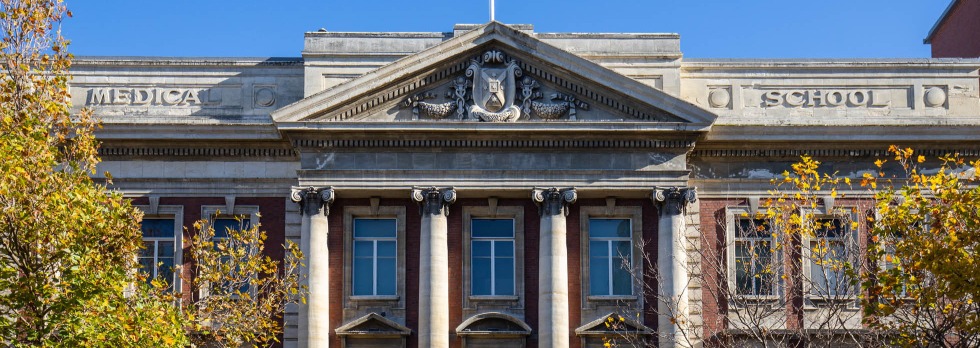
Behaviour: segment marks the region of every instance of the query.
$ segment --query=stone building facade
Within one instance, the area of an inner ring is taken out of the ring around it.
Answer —
[[[285,347],[482,347],[486,346],[577,347],[601,345],[608,316],[633,310],[624,320],[631,333],[668,340],[686,334],[670,323],[674,317],[684,317],[685,328],[709,336],[732,328],[719,301],[703,297],[702,284],[691,281],[704,236],[727,241],[739,212],[755,210],[776,177],[803,154],[815,155],[842,175],[857,177],[891,144],[909,145],[930,154],[980,155],[980,60],[887,59],[836,60],[683,59],[677,34],[537,34],[530,25],[483,24],[458,26],[448,33],[307,33],[301,58],[230,59],[95,57],[77,59],[71,86],[74,106],[94,108],[104,122],[101,170],[112,172],[114,187],[128,194],[154,222],[175,228],[172,237],[156,235],[150,256],[180,265],[184,226],[196,220],[244,217],[269,232],[271,246],[293,239],[307,253],[308,303],[285,314]],[[783,326],[806,325],[807,313],[792,313]],[[828,212],[853,203],[828,201],[821,208]],[[187,297],[193,291],[178,284]]]

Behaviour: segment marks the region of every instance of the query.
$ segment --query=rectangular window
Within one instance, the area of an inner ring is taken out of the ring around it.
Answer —
[[[251,228],[251,220],[249,216],[228,216],[222,215],[217,217],[212,217],[211,225],[214,230],[213,240],[216,244],[230,236],[230,231],[244,231]],[[240,293],[244,293],[248,292],[250,288],[250,284],[246,282],[236,288]],[[223,288],[233,292],[234,286],[229,282],[223,283]],[[223,256],[221,261],[224,263],[231,262],[231,256]],[[238,276],[232,278],[241,279]],[[238,272],[238,267],[235,271]]]
[[[471,271],[472,295],[511,296],[515,294],[515,246],[514,219],[471,219]]]
[[[813,285],[811,291],[814,295],[830,297],[850,294],[852,287],[849,277],[845,273],[850,261],[847,246],[848,230],[843,219],[836,218],[817,218],[815,222],[815,238],[810,241],[810,274]]]
[[[352,295],[357,296],[379,296],[396,295],[397,273],[397,219],[368,219],[356,218],[353,222],[353,288]]]
[[[632,295],[632,279],[631,270],[632,248],[632,229],[630,219],[589,219],[589,259],[590,295],[597,296]]]
[[[140,251],[139,260],[142,271],[148,274],[147,281],[157,278],[161,278],[169,284],[175,284],[175,278],[174,270],[177,252],[176,247],[175,223],[175,218],[144,218],[141,223],[142,237],[144,245],[144,249]]]
[[[736,294],[746,296],[774,296],[777,283],[776,274],[778,270],[773,263],[773,238],[769,223],[763,219],[743,219],[736,219],[733,247],[734,253],[735,287]]]

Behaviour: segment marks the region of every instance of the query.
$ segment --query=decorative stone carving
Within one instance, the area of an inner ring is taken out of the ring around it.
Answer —
[[[536,188],[532,190],[532,199],[538,206],[540,215],[555,215],[562,214],[566,217],[569,213],[568,206],[575,203],[577,199],[577,192],[575,188],[560,189],[554,187],[546,189]]]
[[[947,97],[946,92],[942,88],[938,87],[931,87],[926,90],[924,97],[924,101],[926,106],[933,107],[938,107],[944,105],[946,101]]]
[[[275,105],[276,99],[276,95],[274,89],[270,87],[257,87],[255,90],[253,99],[255,107],[271,107]]]
[[[489,122],[512,122],[535,115],[544,120],[558,120],[567,116],[569,120],[575,120],[577,109],[588,110],[589,105],[572,96],[554,92],[549,99],[558,103],[537,102],[545,95],[537,90],[540,86],[538,82],[523,73],[520,62],[509,57],[501,51],[491,49],[479,56],[472,59],[464,74],[453,79],[445,96],[449,101],[441,103],[431,103],[424,100],[437,98],[436,94],[427,92],[418,94],[408,98],[402,103],[403,107],[412,107],[414,121],[421,117],[429,119],[446,119],[455,112],[456,119]]]
[[[652,198],[654,202],[660,205],[661,216],[670,215],[678,215],[682,213],[687,204],[696,202],[697,196],[696,188],[664,187],[655,187],[653,191]]]
[[[708,101],[710,106],[714,108],[723,108],[728,107],[731,100],[731,96],[729,90],[726,88],[715,88],[710,91],[708,95]]]
[[[435,187],[427,188],[413,188],[412,193],[412,199],[420,205],[420,214],[425,215],[435,215],[442,214],[448,217],[449,213],[448,206],[454,203],[456,199],[456,191],[453,187],[439,189]]]
[[[329,187],[318,189],[312,187],[304,189],[292,189],[290,197],[292,201],[300,204],[302,212],[306,215],[310,216],[322,212],[325,216],[329,215],[329,206],[334,202],[334,192],[333,188]]]

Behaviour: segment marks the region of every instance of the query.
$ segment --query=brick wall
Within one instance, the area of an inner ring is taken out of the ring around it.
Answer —
[[[980,0],[959,0],[936,30],[931,41],[932,57],[938,58],[945,57],[956,58],[980,57]]]

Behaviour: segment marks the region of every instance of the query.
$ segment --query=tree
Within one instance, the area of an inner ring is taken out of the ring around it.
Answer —
[[[0,62],[4,68],[0,72],[0,179],[0,346],[183,346],[176,307],[153,296],[140,296],[149,289],[133,279],[136,253],[141,245],[138,221],[140,214],[121,195],[89,179],[99,161],[93,130],[98,126],[89,110],[71,115],[67,85],[72,56],[66,52],[68,42],[61,37],[58,27],[62,19],[71,15],[60,0],[0,0]]]
[[[238,347],[246,343],[257,345],[278,342],[278,337],[283,331],[282,317],[287,306],[304,300],[306,288],[300,284],[299,269],[303,256],[296,243],[288,242],[285,246],[285,257],[281,262],[266,254],[266,233],[260,230],[260,224],[252,225],[248,220],[235,216],[232,226],[216,226],[215,220],[200,220],[194,226],[197,231],[189,243],[190,255],[193,261],[191,276],[183,279],[199,292],[182,309],[188,324],[188,334],[194,344],[204,346]]]
[[[980,282],[976,254],[980,241],[980,189],[976,186],[980,175],[980,161],[967,163],[957,155],[944,156],[938,169],[930,171],[918,167],[927,159],[923,156],[915,156],[913,149],[902,149],[893,146],[890,150],[908,180],[899,183],[887,179],[875,196],[877,217],[870,232],[869,259],[878,262],[862,281],[869,295],[863,303],[870,327],[889,333],[889,343],[896,346],[973,347],[980,345],[980,307],[976,302],[980,293]],[[883,176],[882,170],[878,177],[866,176],[865,185],[876,187]],[[876,166],[881,169],[885,161],[877,161]]]

